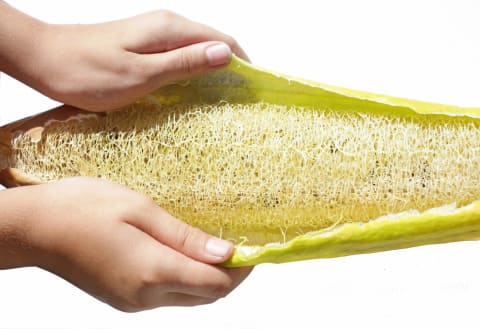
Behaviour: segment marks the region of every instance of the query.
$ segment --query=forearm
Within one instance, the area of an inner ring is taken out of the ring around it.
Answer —
[[[0,0],[0,71],[4,72],[34,88],[38,89],[41,82],[42,70],[41,60],[45,49],[44,38],[48,25],[15,9],[3,1]]]

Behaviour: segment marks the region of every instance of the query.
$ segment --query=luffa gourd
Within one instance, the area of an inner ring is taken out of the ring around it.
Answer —
[[[439,105],[344,89],[307,81],[263,70],[234,57],[227,68],[181,83],[164,87],[132,105],[108,114],[89,113],[66,106],[6,125],[0,129],[0,182],[8,187],[41,183],[77,175],[95,176],[118,182],[151,197],[160,205],[179,218],[210,233],[233,241],[236,246],[234,254],[224,266],[239,266],[270,262],[282,262],[323,257],[331,257],[409,247],[426,244],[478,239],[480,232],[480,109]]]

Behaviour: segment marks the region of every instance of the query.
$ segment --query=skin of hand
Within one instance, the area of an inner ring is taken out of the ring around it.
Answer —
[[[92,178],[72,178],[49,184],[0,191],[0,269],[24,266],[38,266],[58,275],[99,299],[123,311],[136,311],[168,305],[193,305],[210,303],[226,295],[245,279],[252,268],[226,269],[215,265],[228,259],[234,250],[231,243],[213,237],[174,218],[150,199],[119,185]],[[228,65],[233,52],[248,61],[246,55],[234,39],[211,28],[188,20],[168,11],[157,11],[118,21],[88,25],[59,25],[47,24],[20,12],[0,0],[0,70],[56,100],[91,111],[108,111],[129,104],[161,86],[192,77]]]
[[[211,236],[176,219],[155,204],[151,199],[121,186],[100,179],[77,177],[46,184],[0,191],[0,206],[2,213],[0,220],[0,255],[0,268],[24,266],[38,266],[58,275],[97,298],[123,311],[132,312],[163,306],[176,305],[187,306],[210,303],[225,296],[246,278],[252,268],[227,269],[214,265],[225,261],[231,255],[233,247],[231,243]]]
[[[230,62],[232,52],[248,61],[247,55],[233,38],[205,25],[191,21],[174,13],[164,10],[152,12],[129,18],[105,23],[86,25],[58,25],[45,23],[19,12],[0,0],[0,70],[5,72],[50,97],[64,103],[92,111],[108,111],[129,104],[160,87],[181,80],[223,67]]]

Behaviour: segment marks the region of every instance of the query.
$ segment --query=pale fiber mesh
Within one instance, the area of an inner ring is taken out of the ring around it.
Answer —
[[[437,116],[401,116],[321,110],[265,104],[219,104],[188,106],[156,106],[138,105],[134,108],[111,114],[103,119],[50,124],[45,130],[41,142],[35,143],[26,135],[16,137],[14,166],[45,180],[55,180],[65,176],[86,175],[107,178],[149,195],[159,204],[178,217],[213,234],[239,242],[246,240],[250,243],[282,242],[300,234],[351,221],[367,221],[384,215],[415,209],[420,211],[456,202],[459,207],[480,198],[480,135],[479,122],[472,119]]]

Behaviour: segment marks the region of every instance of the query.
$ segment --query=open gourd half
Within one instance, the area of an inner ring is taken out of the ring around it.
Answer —
[[[425,244],[479,239],[480,232],[480,109],[433,104],[344,89],[307,81],[263,70],[234,57],[227,68],[183,83],[167,86],[126,108],[107,114],[95,114],[64,106],[0,128],[0,182],[7,187],[41,183],[77,175],[100,177],[120,183],[149,196],[175,216],[210,233],[232,241],[236,244],[235,253],[225,266],[235,266],[340,256],[416,246]]]

